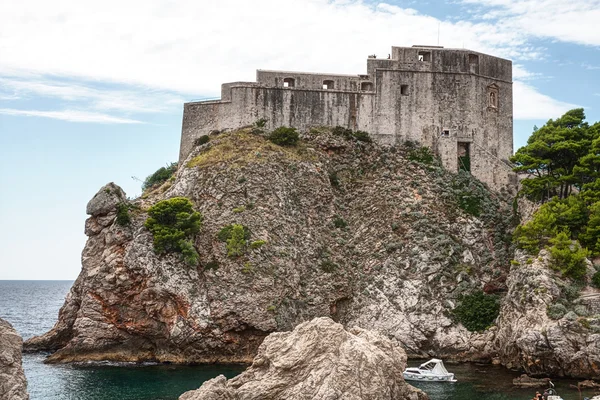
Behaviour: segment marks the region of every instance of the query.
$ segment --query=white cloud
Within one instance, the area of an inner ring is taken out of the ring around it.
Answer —
[[[545,119],[557,117],[574,108],[581,107],[577,105],[559,101],[548,96],[540,93],[533,87],[521,81],[515,81],[513,85],[514,107],[514,118],[522,120],[535,119]]]
[[[99,123],[122,124],[137,124],[142,122],[137,120],[112,116],[106,114],[75,110],[52,111],[34,110],[24,110],[5,108],[0,108],[0,115],[18,116],[37,117],[49,118],[54,119],[73,122],[90,122]]]
[[[128,90],[107,88],[103,89],[94,88],[84,84],[45,79],[38,77],[26,79],[11,77],[0,78],[0,90],[6,92],[11,91],[13,98],[22,98],[32,96],[59,99],[69,102],[75,102],[95,110],[110,111],[118,111],[123,113],[138,112],[146,113],[151,112],[164,112],[180,106],[183,100],[180,96],[143,88],[132,88]]]
[[[600,34],[598,34],[598,21],[600,21],[600,0],[581,0],[575,1],[553,0],[460,0],[464,3],[471,4],[480,7],[495,7],[491,11],[486,9],[483,16],[485,20],[501,19],[503,25],[509,29],[517,30],[527,35],[542,38],[549,38],[561,41],[593,46],[600,46]]]
[[[219,96],[221,82],[254,80],[256,68],[364,74],[367,54],[388,55],[391,45],[436,44],[440,33],[440,44],[449,47],[463,47],[517,60],[540,59],[544,50],[529,44],[530,32],[490,20],[478,22],[442,20],[387,3],[371,4],[361,0],[221,0],[217,2],[210,0],[106,0],[102,2],[67,0],[52,2],[41,0],[0,1],[0,76],[17,75],[29,77],[8,82],[16,92],[58,97],[66,101],[87,101],[91,111],[134,112],[164,109],[169,101],[182,102],[178,96],[167,96],[165,92],[183,93],[186,97]],[[105,89],[92,89],[71,83],[72,79],[125,84],[138,89],[123,92]],[[530,79],[536,76],[518,65],[515,79]],[[508,0],[484,0],[487,4],[495,2],[504,7]],[[60,77],[69,77],[69,83],[60,82]],[[159,92],[150,92],[144,88],[152,88]]]

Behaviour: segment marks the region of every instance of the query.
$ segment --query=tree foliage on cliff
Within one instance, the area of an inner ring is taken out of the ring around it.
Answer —
[[[542,248],[554,242],[554,247],[563,240],[565,234],[571,239],[575,239],[597,256],[600,251],[600,122],[590,125],[585,121],[584,109],[573,109],[556,120],[549,120],[543,127],[534,130],[526,146],[520,148],[511,160],[517,165],[515,171],[528,173],[531,175],[521,181],[523,187],[520,193],[532,200],[545,202],[529,222],[517,228],[514,237],[518,246],[535,254]],[[578,250],[571,247],[567,249],[563,245],[562,252],[574,252],[570,257],[578,257]],[[561,258],[566,264],[557,269],[564,271],[571,271],[572,267],[565,259]],[[578,277],[578,272],[566,272],[565,276]]]
[[[165,182],[170,178],[171,178],[177,169],[177,163],[171,163],[165,167],[161,167],[151,175],[146,178],[143,183],[142,188],[144,191],[156,185],[161,184]]]
[[[500,305],[497,296],[493,295],[487,295],[481,291],[479,291],[463,297],[459,306],[456,307],[453,312],[458,321],[464,325],[470,331],[482,331],[487,329],[493,324],[499,313]]]
[[[521,172],[528,172],[531,176],[521,181],[523,186],[522,193],[532,200],[541,201],[546,201],[557,195],[562,200],[572,193],[574,188],[580,189],[597,175],[597,155],[589,152],[592,142],[598,138],[599,123],[591,126],[585,121],[584,109],[574,109],[555,120],[550,120],[542,127],[534,131],[528,140],[527,145],[519,149],[510,160],[517,165],[514,171]]]
[[[176,197],[174,198],[161,201],[152,206],[148,211],[149,216],[145,223],[145,227],[153,234],[154,242],[153,240],[155,253],[162,254],[176,252],[181,253],[185,262],[191,265],[198,265],[199,257],[192,243],[189,239],[199,232],[203,218],[201,214],[193,209],[193,205],[189,199],[182,197]]]

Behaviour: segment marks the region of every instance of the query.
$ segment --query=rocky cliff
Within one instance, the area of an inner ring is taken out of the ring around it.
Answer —
[[[21,356],[23,341],[19,335],[8,322],[0,319],[0,400],[28,400],[29,396],[27,392],[27,383],[22,366],[22,356]]]
[[[109,183],[89,203],[85,231],[89,238],[82,254],[82,269],[61,310],[58,323],[48,334],[27,341],[28,350],[48,349],[57,351],[48,359],[55,362],[90,360],[198,362],[250,362],[265,336],[274,331],[286,331],[314,317],[327,316],[347,326],[369,327],[399,341],[411,356],[436,356],[460,360],[494,360],[522,367],[541,354],[521,328],[522,319],[513,317],[529,306],[527,297],[513,296],[503,308],[498,325],[482,333],[471,333],[451,316],[462,295],[482,289],[488,293],[513,293],[523,280],[517,275],[510,277],[512,205],[510,197],[491,193],[467,174],[452,174],[440,168],[427,152],[413,146],[382,147],[332,134],[326,129],[306,133],[297,147],[279,147],[250,129],[212,136],[210,142],[197,146],[178,170],[175,178],[130,203],[118,186]],[[188,267],[179,254],[158,255],[153,250],[152,234],[143,226],[150,206],[161,200],[181,196],[190,199],[203,216],[203,224],[193,243],[201,258],[199,267]],[[249,243],[241,256],[229,257],[218,233],[232,223],[245,225]],[[597,369],[597,359],[587,358],[588,364],[562,366],[563,374],[587,375]],[[125,224],[117,223],[117,214],[126,203],[132,222]],[[563,363],[556,349],[549,348],[542,356]],[[579,332],[578,341],[589,341],[591,332]],[[527,325],[526,331],[541,331],[543,324]],[[541,304],[535,312],[545,314]]]
[[[375,332],[356,328],[346,331],[343,326],[327,318],[318,318],[309,322],[301,323],[291,332],[269,334],[260,346],[251,366],[240,375],[228,381],[222,375],[204,383],[200,389],[182,394],[180,400],[236,399],[241,400],[321,400],[342,398],[348,400],[383,400],[396,399],[426,400],[428,395],[404,382],[402,374],[406,366],[406,354],[398,344]]]

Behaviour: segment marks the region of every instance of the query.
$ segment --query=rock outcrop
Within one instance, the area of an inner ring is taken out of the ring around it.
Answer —
[[[549,387],[550,378],[544,378],[536,379],[538,378],[533,378],[525,374],[524,374],[519,377],[513,379],[513,385],[518,387],[527,388],[532,388]]]
[[[204,383],[200,389],[182,394],[180,400],[234,399],[239,400],[321,400],[342,398],[348,400],[377,400],[428,399],[427,395],[403,381],[402,373],[406,365],[406,353],[397,344],[378,333],[357,328],[346,331],[343,326],[327,318],[319,318],[299,325],[291,332],[269,334],[260,346],[251,366],[240,375],[228,381],[222,375]]]
[[[85,231],[89,238],[82,254],[82,269],[61,310],[57,324],[48,334],[28,340],[26,350],[55,350],[48,361],[63,362],[90,360],[196,362],[251,362],[264,338],[272,332],[288,331],[304,321],[325,315],[344,325],[370,328],[398,341],[410,356],[479,361],[494,360],[535,374],[548,373],[587,377],[598,374],[598,341],[593,318],[589,329],[570,315],[558,321],[549,320],[545,311],[558,293],[553,284],[555,274],[546,267],[520,259],[520,267],[509,265],[514,253],[511,242],[512,198],[488,191],[467,174],[452,174],[439,167],[426,153],[409,145],[385,147],[332,135],[326,128],[305,134],[297,147],[280,147],[253,133],[253,128],[212,136],[210,142],[196,147],[172,179],[130,203],[120,189],[112,184],[103,187],[89,204]],[[156,255],[152,235],[144,226],[148,207],[161,200],[178,196],[187,197],[204,216],[202,230],[192,241],[201,258],[198,268],[186,265],[179,254]],[[498,294],[504,301],[497,325],[481,333],[469,332],[451,316],[462,295],[478,290]],[[246,225],[250,237],[241,257],[228,257],[226,247],[216,234],[232,223]],[[131,223],[117,224],[117,207],[127,201]]]
[[[519,252],[516,258],[519,263],[512,266],[507,282],[509,290],[504,300],[495,337],[495,350],[504,365],[514,368],[523,368],[529,375],[543,375],[585,377],[596,377],[600,375],[600,318],[589,316],[585,307],[577,303],[577,287],[572,286],[571,282],[563,279],[549,267],[549,257],[546,250],[542,250],[537,258],[529,258],[526,254]],[[562,311],[553,316],[552,312],[554,307]],[[566,304],[573,310],[568,311]],[[591,275],[593,269],[589,266]]]
[[[29,396],[27,392],[27,383],[22,366],[22,350],[23,340],[9,323],[0,318],[0,400],[28,400]]]

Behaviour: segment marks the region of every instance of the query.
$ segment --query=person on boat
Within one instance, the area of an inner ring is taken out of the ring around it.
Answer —
[[[543,400],[544,398],[542,394],[538,391],[536,391],[535,398],[534,396],[535,400]]]

